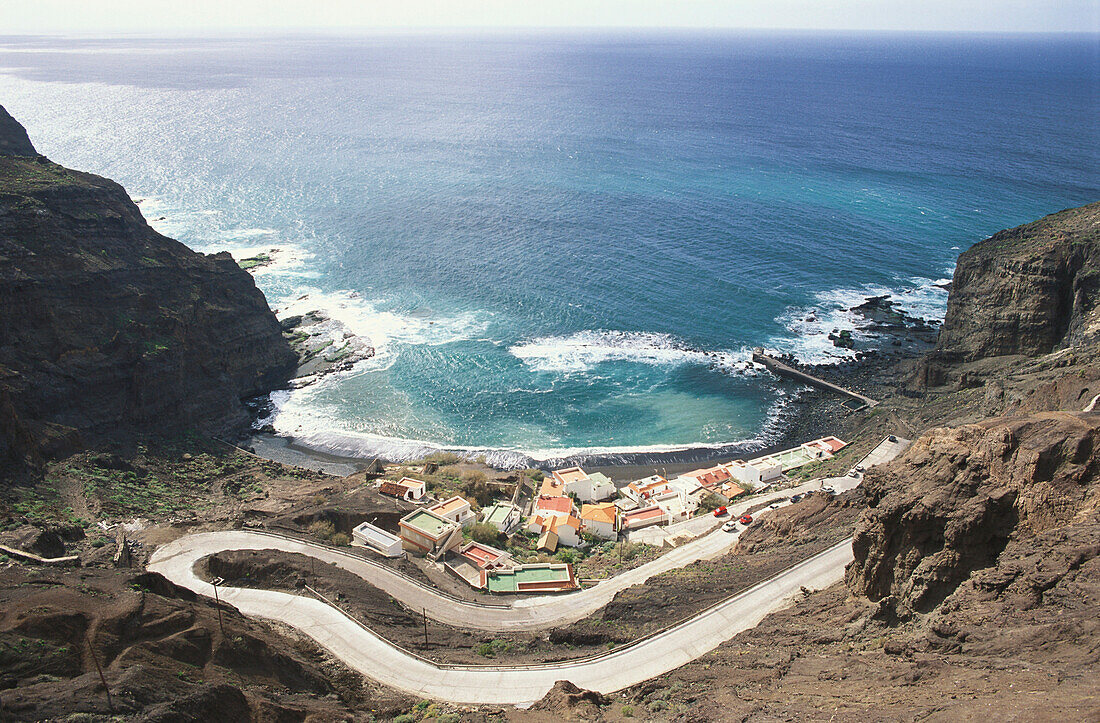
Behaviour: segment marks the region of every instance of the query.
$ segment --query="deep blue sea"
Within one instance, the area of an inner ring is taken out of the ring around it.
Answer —
[[[365,455],[419,455],[426,446],[486,450],[498,464],[570,455],[764,444],[779,433],[788,396],[747,362],[752,346],[763,345],[817,362],[843,358],[825,335],[859,325],[846,310],[870,294],[889,293],[911,314],[941,318],[947,293],[934,283],[949,277],[959,251],[1002,228],[1100,198],[1100,69],[1098,36],[997,36],[746,34],[532,35],[173,39],[0,38],[0,102],[25,125],[39,150],[57,162],[120,180],[155,227],[202,252],[280,250],[255,279],[281,316],[321,308],[376,345],[376,358],[305,388],[275,394],[274,427],[308,445]]]

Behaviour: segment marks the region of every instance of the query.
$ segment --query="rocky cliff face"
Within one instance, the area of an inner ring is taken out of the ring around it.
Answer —
[[[922,381],[925,386],[937,386],[945,381],[949,365],[1005,355],[1037,356],[1064,347],[1090,343],[1100,337],[1100,202],[1053,214],[1038,221],[1000,232],[961,254],[956,270],[946,315],[935,351],[921,368]]]
[[[901,614],[931,611],[975,571],[993,565],[1010,540],[1021,539],[1095,517],[1100,506],[1100,486],[1096,485],[1100,464],[1100,413],[1047,413],[1029,416],[1001,418],[959,428],[931,430],[915,442],[901,458],[879,470],[871,470],[864,481],[869,507],[857,524],[854,537],[855,561],[849,566],[846,578],[849,590],[877,601],[881,600]]]
[[[250,275],[239,268],[227,254],[201,255],[151,229],[121,186],[105,178],[66,169],[36,154],[20,125],[4,112],[0,116],[0,329],[0,461],[77,444],[173,431],[224,432],[241,429],[248,419],[240,399],[272,388],[294,370],[297,359],[281,335],[278,323]]]

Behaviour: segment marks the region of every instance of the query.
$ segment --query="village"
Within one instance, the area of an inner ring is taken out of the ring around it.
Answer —
[[[397,531],[390,531],[366,521],[353,528],[352,543],[389,558],[416,557],[441,567],[476,591],[491,594],[531,594],[563,592],[580,588],[570,551],[582,551],[608,544],[642,542],[660,547],[695,537],[720,525],[730,531],[752,523],[751,515],[728,519],[725,505],[790,483],[787,474],[810,463],[829,459],[847,445],[844,441],[830,435],[787,449],[748,460],[736,460],[686,472],[670,478],[657,474],[618,486],[602,472],[589,473],[578,466],[534,474],[532,490],[517,482],[510,500],[499,497],[480,507],[475,500],[456,494],[441,500],[429,495],[429,484],[412,476],[376,481],[378,492],[415,506],[399,520]],[[541,554],[538,562],[522,561],[504,549],[512,541],[521,542]]]

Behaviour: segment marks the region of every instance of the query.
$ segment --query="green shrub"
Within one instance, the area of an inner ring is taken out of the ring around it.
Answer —
[[[570,548],[563,548],[556,553],[555,557],[558,561],[571,564],[576,563],[581,556],[578,550]]]
[[[469,528],[469,532],[470,538],[479,543],[490,545],[498,544],[502,536],[498,529],[489,523],[483,522],[472,524]]]
[[[393,719],[393,723],[415,723],[417,720],[417,716],[412,713],[406,713],[397,716]]]
[[[629,705],[624,705],[621,710],[623,717],[633,717],[634,713],[633,707]]]
[[[495,639],[480,644],[474,647],[475,654],[485,657],[493,657],[497,654],[506,652],[512,648],[512,643],[504,640]]]
[[[331,541],[334,545],[341,546],[345,546],[349,545],[351,541],[348,535],[341,532],[339,532],[332,535]]]
[[[308,528],[309,533],[323,540],[331,540],[336,531],[333,523],[326,520],[315,520]]]
[[[721,496],[715,493],[708,493],[700,502],[700,508],[707,512],[711,512],[725,504],[725,502]]]

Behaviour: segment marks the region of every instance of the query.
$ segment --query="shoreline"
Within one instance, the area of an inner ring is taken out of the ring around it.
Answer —
[[[631,481],[657,472],[675,475],[710,463],[758,457],[791,447],[821,436],[835,435],[849,441],[846,437],[855,428],[859,413],[845,408],[841,396],[799,385],[791,380],[773,378],[776,385],[787,385],[794,390],[780,424],[780,432],[774,441],[756,446],[750,441],[733,443],[719,447],[689,447],[676,450],[581,454],[543,460],[529,459],[531,468],[547,470],[578,463],[591,472],[602,472],[615,481]],[[240,444],[258,456],[274,461],[343,476],[365,469],[375,458],[342,454],[309,446],[295,438],[258,430],[245,438]],[[920,357],[924,351],[907,348],[896,352],[869,354],[860,359],[829,365],[799,365],[802,369],[880,396],[896,386],[902,364]],[[523,468],[519,466],[494,465],[486,462],[487,466],[500,471]],[[377,457],[382,463],[399,464],[403,461]]]
[[[588,450],[561,450],[561,456],[535,456],[519,450],[451,448],[414,440],[391,440],[407,449],[403,460],[343,452],[335,443],[326,450],[297,437],[278,435],[270,425],[253,430],[240,444],[259,456],[275,461],[342,476],[361,470],[376,459],[388,464],[399,464],[428,456],[435,452],[452,452],[498,471],[532,468],[546,471],[575,465],[603,473],[615,481],[632,481],[659,472],[667,477],[720,461],[749,459],[796,446],[813,439],[832,435],[847,440],[866,416],[843,405],[845,397],[764,372],[764,377],[787,391],[787,400],[760,431],[760,437],[717,445],[621,448],[592,448]],[[880,401],[896,394],[905,381],[906,364],[921,357],[935,346],[939,323],[913,317],[896,307],[890,296],[867,296],[862,303],[847,310],[864,317],[863,332],[872,334],[873,344],[856,351],[849,336],[838,335],[835,346],[855,350],[855,357],[830,364],[803,363],[788,357],[787,361],[796,368]],[[265,405],[261,403],[254,408],[258,416]]]

